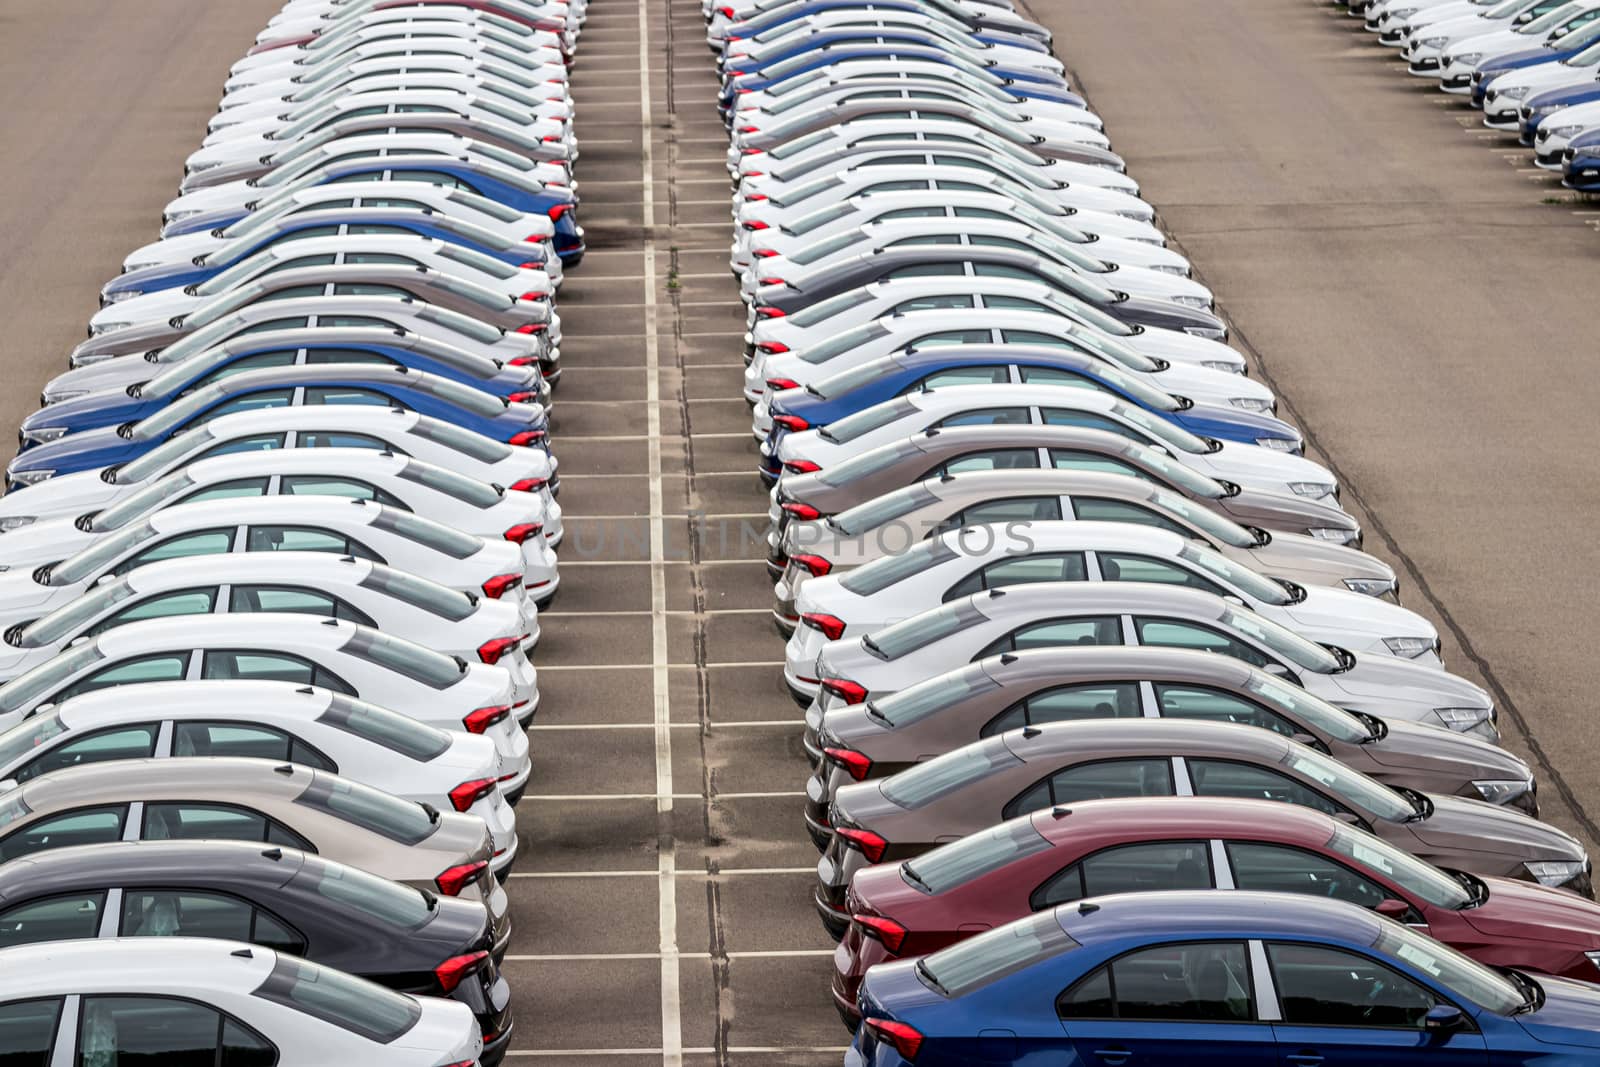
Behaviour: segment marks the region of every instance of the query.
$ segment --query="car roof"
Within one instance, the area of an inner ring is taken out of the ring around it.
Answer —
[[[226,706],[232,714],[269,711],[276,716],[313,720],[325,711],[335,696],[330,690],[291,682],[211,679],[154,682],[125,687],[114,687],[79,694],[50,707],[70,730],[88,729],[123,721],[214,714],[219,706]]]
[[[23,802],[33,811],[42,812],[109,802],[120,802],[171,796],[177,791],[196,801],[246,802],[255,797],[287,800],[302,793],[320,773],[306,767],[275,761],[227,757],[199,757],[179,759],[140,759],[99,762],[53,771],[32,779],[20,786]]]
[[[114,628],[91,638],[106,657],[115,659],[154,651],[185,648],[215,648],[233,646],[262,649],[279,647],[333,651],[342,648],[357,631],[367,628],[342,620],[308,615],[269,612],[213,615],[181,616],[145,620]]]
[[[1062,616],[1095,613],[1117,615],[1148,612],[1177,614],[1210,620],[1220,619],[1228,605],[1219,597],[1210,593],[1169,584],[1121,582],[1107,583],[1077,582],[1028,583],[972,594],[972,603],[987,617],[998,621],[1017,616],[1036,616],[1046,609],[1057,609]]]
[[[1183,548],[1195,544],[1190,539],[1166,530],[1134,523],[1075,520],[1016,520],[1001,524],[1007,537],[993,539],[990,548],[1001,550],[1006,556],[1067,549],[1098,551],[1145,551],[1174,557]],[[941,534],[940,539],[968,558],[982,558],[989,553],[967,549],[969,537],[963,538],[964,527]]]
[[[0,1001],[31,997],[101,992],[180,994],[208,1003],[216,990],[249,991],[259,986],[273,970],[278,955],[270,949],[224,940],[170,937],[137,937],[72,941],[51,941],[9,948],[0,956],[7,966],[0,968]]]
[[[308,523],[330,523],[369,526],[385,507],[367,499],[290,495],[271,497],[264,496],[196,501],[167,506],[147,517],[158,533],[173,533],[211,527],[256,524],[293,526]]]
[[[1072,495],[1095,493],[1142,501],[1146,500],[1160,488],[1147,480],[1124,474],[1074,469],[1040,468],[997,468],[989,470],[972,470],[927,480],[924,484],[945,502],[962,502],[990,499],[997,494],[1009,494],[1021,491]]]
[[[328,552],[304,551],[275,551],[213,554],[159,560],[136,568],[123,576],[135,593],[141,594],[181,588],[196,582],[213,584],[264,581],[280,584],[287,582],[317,586],[327,585],[346,588],[359,585],[376,566],[372,561]]]
[[[992,406],[1010,397],[1027,398],[1027,403],[1040,406],[1060,402],[1068,406],[1108,410],[1125,400],[1104,392],[1045,382],[1005,382],[938,386],[905,394],[922,411],[960,410],[971,405]],[[983,425],[943,427],[940,432],[948,433],[960,430],[993,428]],[[1076,429],[1065,426],[1057,429]]]
[[[362,474],[370,476],[394,474],[414,460],[394,452],[365,448],[328,448],[270,449],[230,454],[200,459],[182,469],[198,484],[239,477],[246,474],[272,474],[310,472],[337,474]],[[247,374],[239,374],[224,380],[237,381]]]
[[[1192,838],[1247,839],[1262,836],[1320,846],[1343,824],[1314,808],[1260,799],[1152,796],[1093,800],[1043,809],[1026,816],[1041,836],[1056,843],[1090,834],[1106,836],[1131,835],[1136,839],[1185,837]]]
[[[1244,661],[1204,651],[1153,646],[1064,646],[1029,649],[987,657],[979,662],[985,673],[1001,685],[1025,686],[1053,680],[1065,684],[1077,678],[1123,677],[1138,680],[1159,680],[1168,676],[1210,680],[1219,685],[1237,687],[1259,673]]]
[[[1145,941],[1226,932],[1249,937],[1333,938],[1367,946],[1376,940],[1386,920],[1359,906],[1338,900],[1301,895],[1234,890],[1223,892],[1201,890],[1136,892],[1091,898],[1092,910],[1081,901],[1057,906],[1054,913],[1063,930],[1082,945],[1132,936]]]
[[[304,852],[256,842],[212,840],[167,841],[107,842],[98,844],[42,850],[0,865],[0,903],[91,885],[139,884],[168,878],[181,884],[205,872],[218,876],[211,882],[252,882],[264,885],[284,884],[305,864]]]
[[[1053,759],[1068,755],[1090,756],[1106,752],[1123,758],[1145,754],[1159,756],[1250,758],[1274,762],[1289,750],[1290,742],[1279,734],[1250,725],[1174,718],[1113,718],[1078,720],[1018,728],[999,735],[1012,753],[1025,762]]]

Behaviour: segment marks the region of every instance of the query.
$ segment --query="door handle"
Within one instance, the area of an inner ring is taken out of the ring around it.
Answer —
[[[1132,1055],[1130,1051],[1123,1047],[1113,1047],[1094,1050],[1094,1054],[1103,1062],[1114,1067],[1128,1061]]]
[[[1323,1062],[1324,1056],[1311,1050],[1305,1050],[1285,1056],[1289,1061],[1299,1067],[1315,1067]]]

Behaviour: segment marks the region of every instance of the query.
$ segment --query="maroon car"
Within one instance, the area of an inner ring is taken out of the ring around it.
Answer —
[[[1095,801],[1039,810],[898,864],[882,864],[857,872],[846,900],[853,922],[836,952],[832,995],[845,1025],[856,1028],[856,995],[867,967],[893,959],[921,955],[1041,909],[1091,896],[1130,891],[1221,888],[1294,892],[1351,901],[1414,927],[1482,962],[1600,983],[1600,905],[1567,891],[1526,882],[1441,870],[1351,825],[1312,809],[1270,801],[1191,797],[1147,797]]]

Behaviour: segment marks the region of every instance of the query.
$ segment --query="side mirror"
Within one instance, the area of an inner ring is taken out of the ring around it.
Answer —
[[[1440,1003],[1431,1008],[1424,1017],[1424,1029],[1434,1032],[1448,1032],[1463,1027],[1467,1020],[1462,1010],[1452,1004]]]
[[[107,572],[93,582],[94,587],[100,587],[116,580],[117,576],[114,572]]]
[[[5,793],[16,790],[20,785],[19,781],[13,778],[8,778],[0,781],[0,793]]]
[[[1289,669],[1284,665],[1276,662],[1269,662],[1262,667],[1263,671],[1271,675],[1278,677],[1287,677],[1290,673]]]
[[[1400,899],[1390,898],[1379,903],[1374,909],[1379,914],[1401,922],[1412,910],[1408,903]]]
[[[1221,596],[1224,601],[1232,605],[1240,607],[1246,607],[1244,600],[1238,596],[1233,594],[1225,594]]]

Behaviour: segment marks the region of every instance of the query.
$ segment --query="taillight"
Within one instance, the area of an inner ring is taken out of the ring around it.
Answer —
[[[774,424],[792,432],[799,432],[810,428],[809,422],[802,417],[790,414],[777,414],[772,417]]]
[[[474,734],[483,734],[491,727],[503,721],[511,713],[510,705],[493,705],[475,709],[467,714],[463,720],[463,724],[467,731]]]
[[[764,194],[749,194],[744,197],[745,201],[750,202],[762,202],[768,200],[768,196]]]
[[[479,646],[477,650],[481,659],[484,663],[492,665],[497,663],[502,657],[516,648],[526,639],[527,635],[519,635],[492,639]]]
[[[530,477],[515,481],[510,487],[513,491],[532,492],[541,490],[548,484],[545,478]]]
[[[791,379],[785,378],[769,378],[765,380],[765,384],[768,390],[778,391],[799,388],[799,383]]]
[[[527,446],[544,439],[547,435],[547,431],[542,429],[521,431],[515,434],[510,438],[508,443],[519,446]]]
[[[462,890],[482,876],[488,868],[488,860],[480,860],[451,867],[440,873],[435,880],[435,884],[443,895],[454,897],[459,895]]]
[[[876,1018],[866,1018],[863,1024],[876,1039],[892,1046],[900,1056],[909,1061],[914,1061],[923,1042],[923,1035],[911,1026],[895,1021]]]
[[[759,127],[752,125],[747,125],[739,128],[738,132],[747,133],[759,132]]]
[[[545,332],[548,328],[548,323],[528,323],[516,328],[516,332],[520,334],[530,335]],[[513,360],[513,364],[518,365],[526,365]]]
[[[730,6],[722,6],[715,9],[725,17],[731,19],[736,17],[736,10]]]
[[[775,277],[758,278],[758,283],[762,285],[787,285],[784,279]]]
[[[518,544],[523,543],[542,531],[542,523],[521,523],[513,526],[504,531],[503,536],[505,540]]]
[[[764,353],[771,354],[780,354],[790,352],[789,346],[781,342],[773,341],[764,341],[757,343],[755,347]]]
[[[867,694],[867,690],[856,682],[842,679],[822,679],[819,684],[822,689],[838,697],[851,705],[859,704],[865,701]]]
[[[794,474],[808,474],[821,470],[821,466],[813,461],[800,459],[802,460],[787,461],[782,464],[785,471]]]
[[[497,778],[488,778],[466,781],[451,789],[448,794],[453,805],[458,812],[467,812],[473,804],[491,794],[497,786]]]
[[[899,952],[908,933],[907,929],[890,919],[874,916],[854,915],[853,920],[865,935],[881,942],[892,952]]]
[[[840,640],[845,629],[845,623],[835,616],[821,613],[802,613],[800,617],[802,623],[822,633],[828,640]]]
[[[855,848],[862,852],[868,860],[874,863],[880,862],[887,849],[888,841],[879,835],[870,831],[853,827],[836,827],[835,831],[843,840],[847,846]]]
[[[758,231],[765,230],[769,228],[768,224],[763,221],[757,220],[747,220],[742,225],[743,229],[750,231]]]
[[[475,952],[449,958],[435,968],[435,975],[444,994],[452,993],[468,975],[477,970],[490,958],[487,951],[480,950]]]
[[[535,402],[538,398],[538,391],[524,390],[509,393],[506,398],[509,402],[518,403]]]
[[[550,219],[554,222],[560,219],[575,208],[575,205],[570,203],[561,203],[550,208],[547,213]]]
[[[872,766],[872,760],[863,754],[850,749],[832,747],[824,748],[824,754],[828,761],[846,770],[855,781],[862,781],[866,779]]]
[[[781,254],[777,251],[772,249],[752,249],[752,255],[756,258],[772,258]]]
[[[765,150],[757,148],[743,148],[741,154],[747,156],[760,154],[764,154]],[[739,90],[741,92],[754,91],[752,90]]]
[[[761,318],[778,318],[786,316],[786,312],[781,309],[773,307],[762,307],[756,309],[756,315]]]
[[[507,592],[521,583],[523,579],[522,574],[502,574],[490,578],[481,585],[486,596],[492,599],[499,599]]]
[[[796,554],[789,557],[790,561],[804,568],[814,577],[821,577],[831,572],[832,566],[831,562],[824,558],[813,554]]]
[[[548,293],[533,291],[529,291],[521,294],[520,299],[530,301],[547,301],[549,297]]]
[[[804,521],[813,521],[822,517],[819,509],[807,504],[795,502],[787,502],[781,505],[781,509],[786,513]]]

